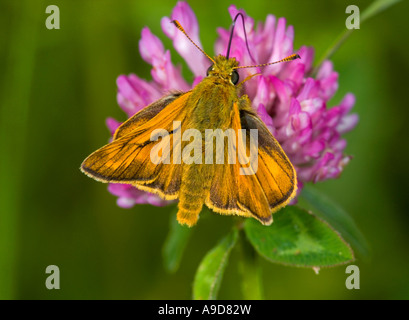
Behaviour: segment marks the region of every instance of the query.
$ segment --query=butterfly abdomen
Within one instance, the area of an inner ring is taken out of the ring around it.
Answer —
[[[186,165],[185,163],[182,178],[182,182],[179,194],[179,210],[176,217],[181,224],[186,224],[189,226],[193,226],[197,221],[205,200],[208,196],[210,189],[213,173],[213,168],[211,165],[203,164],[196,164]]]

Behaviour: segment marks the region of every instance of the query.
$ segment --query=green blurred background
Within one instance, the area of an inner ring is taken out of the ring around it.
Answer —
[[[107,192],[107,186],[88,178],[79,171],[80,162],[91,152],[106,143],[109,136],[104,120],[110,116],[122,121],[126,119],[116,102],[116,77],[121,74],[135,73],[150,80],[150,69],[137,52],[141,29],[146,25],[171,49],[171,43],[161,31],[160,18],[170,15],[176,1],[107,0],[91,1],[70,0],[36,1],[0,1],[0,151],[0,297],[12,299],[190,299],[194,273],[202,257],[230,227],[232,218],[209,214],[200,220],[192,235],[179,270],[174,274],[167,274],[162,266],[161,249],[169,227],[169,208],[159,208],[143,205],[127,210],[116,207],[116,198]],[[347,210],[367,238],[371,251],[368,258],[358,256],[356,262],[361,272],[361,290],[345,289],[345,266],[323,269],[318,276],[312,270],[287,267],[262,262],[266,299],[409,299],[409,263],[408,168],[408,135],[407,122],[409,117],[407,79],[409,71],[409,28],[407,23],[408,1],[403,1],[361,25],[333,57],[335,68],[340,74],[338,92],[329,105],[336,105],[346,92],[354,92],[357,100],[354,111],[360,114],[360,122],[355,130],[347,134],[348,144],[346,152],[355,156],[339,179],[317,184],[318,188]],[[363,11],[372,1],[241,1],[210,0],[189,2],[198,18],[202,43],[206,51],[212,55],[217,26],[228,28],[231,22],[227,9],[233,2],[258,21],[264,20],[268,12],[284,18],[295,27],[295,49],[305,44],[316,48],[316,61],[345,27],[346,5],[355,4]],[[223,299],[240,299],[237,268],[238,254],[234,251],[226,271],[219,297]],[[45,286],[45,268],[49,265],[58,265],[61,273],[61,290],[47,290]],[[45,26],[45,8],[52,4],[60,7],[60,30],[48,30]],[[172,61],[182,64],[187,80],[192,78],[181,58],[172,50]]]

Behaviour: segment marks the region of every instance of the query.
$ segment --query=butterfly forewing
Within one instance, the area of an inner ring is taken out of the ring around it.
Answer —
[[[133,131],[140,126],[144,124],[148,121],[152,119],[167,106],[174,101],[184,93],[182,92],[174,92],[154,102],[140,111],[130,118],[119,127],[116,131],[114,135],[114,140],[115,140]]]
[[[151,139],[154,131],[158,128],[162,128],[172,135],[173,129],[173,122],[178,121],[183,122],[186,116],[187,109],[185,106],[186,101],[191,93],[187,92],[172,99],[168,98],[163,98],[166,103],[162,104],[155,103],[149,106],[131,118],[120,127],[116,132],[114,141],[91,154],[83,163],[81,167],[82,171],[96,179],[104,182],[125,183],[132,184],[141,189],[159,194],[165,198],[175,198],[180,187],[181,167],[170,164],[160,163],[156,163],[152,161],[151,154],[152,148],[159,142]],[[171,159],[173,151],[172,144],[169,144],[168,154]],[[152,118],[146,118],[147,113],[152,115],[156,113]],[[132,121],[132,126],[127,123]]]

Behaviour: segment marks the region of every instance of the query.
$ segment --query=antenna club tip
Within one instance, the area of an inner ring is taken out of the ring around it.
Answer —
[[[290,61],[298,59],[302,59],[301,58],[298,54],[293,54],[291,55],[285,59],[284,60]]]
[[[180,24],[177,20],[171,20],[170,23],[174,24],[178,29],[183,30],[182,26]]]

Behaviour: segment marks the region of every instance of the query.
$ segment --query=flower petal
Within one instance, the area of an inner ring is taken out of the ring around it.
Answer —
[[[181,74],[181,69],[177,68],[172,64],[171,59],[170,51],[168,49],[163,56],[157,59],[155,57],[152,62],[153,66],[151,73],[154,80],[162,87],[164,92],[171,90],[177,90],[186,91],[190,89],[190,87],[183,78]]]
[[[325,61],[324,61],[317,74],[317,79],[320,80],[320,87],[321,95],[324,99],[329,100],[334,94],[337,91],[338,87],[338,73],[334,72],[333,69],[333,63],[327,60]]]
[[[109,117],[109,118],[106,119],[106,124],[112,136],[113,136],[115,132],[121,124],[122,123],[114,119]]]
[[[350,114],[352,115],[347,115],[341,118],[340,122],[339,123],[336,128],[337,131],[341,134],[343,134],[350,131],[351,130],[356,126],[359,120],[359,116],[356,114]]]
[[[145,61],[152,65],[152,61],[153,57],[159,57],[163,56],[165,51],[162,43],[159,38],[152,34],[149,28],[148,27],[144,27],[142,31],[141,38],[139,42],[139,50],[142,57]]]
[[[202,76],[206,75],[206,71],[211,63],[206,56],[199,52],[186,36],[179,30],[176,27],[172,22],[173,20],[177,20],[182,26],[186,32],[196,45],[202,48],[199,38],[199,26],[195,14],[187,3],[180,0],[172,12],[171,18],[166,17],[162,18],[161,24],[163,32],[173,41],[173,45],[177,51],[185,60],[195,76]]]
[[[122,75],[117,78],[117,84],[118,88],[117,99],[118,103],[122,109],[126,112],[129,117],[133,115],[149,104],[158,99],[162,96],[161,90],[158,89],[158,86],[152,83],[149,83],[139,78],[135,75],[126,76]]]

